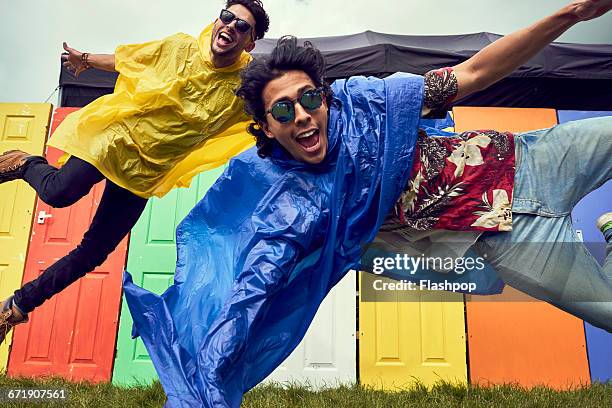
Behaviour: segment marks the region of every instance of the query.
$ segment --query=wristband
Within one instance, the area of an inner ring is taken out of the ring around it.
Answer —
[[[84,69],[88,69],[92,67],[90,65],[88,62],[89,53],[82,53],[81,60],[82,65]]]

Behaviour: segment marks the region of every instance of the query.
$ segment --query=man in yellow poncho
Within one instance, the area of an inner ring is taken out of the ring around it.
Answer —
[[[21,151],[9,151],[0,156],[0,183],[22,178],[33,187],[43,201],[54,207],[67,207],[87,194],[93,185],[106,179],[106,186],[98,209],[89,229],[76,249],[44,271],[37,279],[26,284],[0,305],[0,344],[13,326],[27,321],[29,312],[102,263],[135,224],[145,207],[148,197],[163,195],[175,186],[188,186],[192,177],[199,172],[222,164],[231,157],[251,146],[253,142],[246,132],[246,117],[241,100],[233,94],[240,82],[239,71],[248,64],[255,40],[263,37],[269,26],[269,19],[260,0],[227,0],[226,5],[215,22],[204,29],[197,39],[182,33],[144,44],[119,46],[113,55],[82,53],[63,44],[66,51],[64,66],[77,75],[90,67],[120,72],[114,93],[102,97],[67,117],[54,134],[49,144],[71,155],[62,168],[53,167],[42,157],[30,155]]]

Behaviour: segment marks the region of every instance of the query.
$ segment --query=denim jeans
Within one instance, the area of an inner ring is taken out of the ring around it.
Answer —
[[[90,226],[79,245],[67,255],[50,266],[36,279],[26,284],[15,292],[14,303],[24,313],[28,313],[48,299],[103,263],[106,258],[116,247],[136,223],[145,207],[147,200],[137,196],[107,180],[105,188],[98,208]],[[103,175],[92,165],[76,157],[71,157],[65,165],[59,169],[49,165],[42,156],[29,159],[23,177],[36,191],[44,202],[53,207],[59,208],[71,205],[87,194],[92,186],[104,179]]]
[[[571,212],[580,199],[612,178],[612,116],[565,123],[548,129],[516,135],[516,170],[513,203],[513,232],[483,234],[474,246],[481,255],[486,254],[488,262],[494,267],[504,282],[534,297],[548,302],[596,326],[612,332],[612,242],[607,241],[605,265],[600,266],[582,243],[572,227]],[[610,202],[612,211],[612,196]]]

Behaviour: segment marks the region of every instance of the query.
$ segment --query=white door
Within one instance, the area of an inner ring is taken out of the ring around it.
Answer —
[[[303,340],[286,360],[263,381],[308,385],[315,389],[326,387],[333,387],[339,384],[351,384],[356,383],[356,277],[355,271],[350,271],[333,289],[324,300],[319,309]]]

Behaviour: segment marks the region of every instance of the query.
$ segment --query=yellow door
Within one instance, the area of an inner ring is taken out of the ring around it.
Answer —
[[[6,183],[0,184],[0,299],[4,299],[20,286],[24,270],[24,266],[29,240],[36,195],[32,188],[23,181],[13,181]],[[51,111],[51,104],[14,104],[0,103],[0,152],[17,149],[38,155],[43,153]],[[11,336],[0,346],[0,373],[6,370]]]
[[[441,291],[401,292],[401,297],[388,291],[383,294],[385,301],[362,301],[363,293],[360,289],[359,318],[360,335],[359,340],[359,351],[360,381],[364,385],[391,390],[410,387],[419,382],[430,387],[440,380],[455,383],[467,383],[465,328],[463,295]],[[387,282],[394,282],[389,279],[366,273],[360,272],[360,288],[372,286],[375,279],[382,279]],[[370,294],[368,300],[377,300],[376,294]]]

